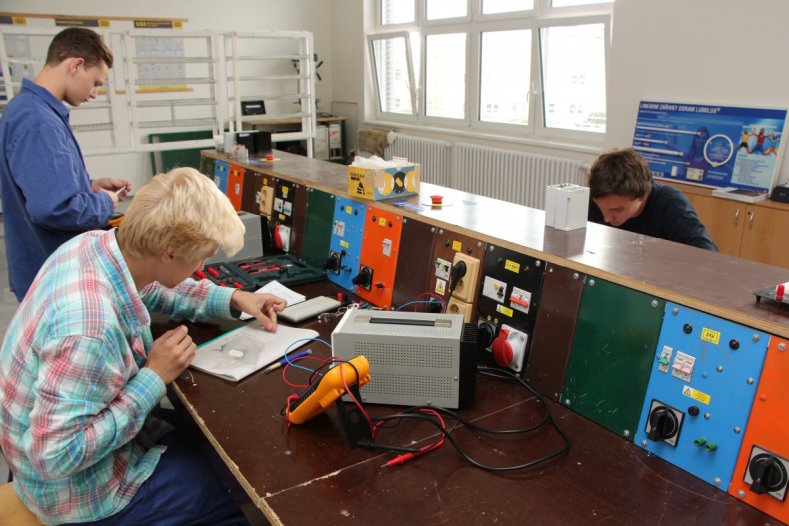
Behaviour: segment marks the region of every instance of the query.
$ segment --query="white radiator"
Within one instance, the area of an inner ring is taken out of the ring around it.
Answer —
[[[454,149],[454,187],[463,191],[507,201],[534,208],[544,209],[545,187],[552,184],[567,183],[585,186],[588,164],[581,161],[468,144],[458,143]]]
[[[450,187],[450,172],[451,144],[445,141],[398,134],[394,142],[385,149],[384,158],[388,160],[394,157],[404,157],[421,165],[421,181],[447,187]],[[359,155],[370,157],[370,152],[359,151]]]

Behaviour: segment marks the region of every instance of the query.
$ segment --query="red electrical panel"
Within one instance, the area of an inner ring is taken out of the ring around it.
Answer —
[[[389,309],[391,303],[394,286],[402,229],[402,217],[393,212],[386,211],[368,205],[365,220],[364,236],[361,248],[359,269],[355,269],[355,276],[352,281],[356,286],[355,294],[377,306]]]
[[[237,165],[230,164],[227,189],[227,195],[231,203],[236,211],[240,211],[241,207],[244,184],[244,179],[245,169]]]
[[[729,490],[731,495],[784,522],[789,524],[789,503],[787,499],[787,486],[789,474],[789,388],[789,340],[771,336],[769,346],[758,387]]]

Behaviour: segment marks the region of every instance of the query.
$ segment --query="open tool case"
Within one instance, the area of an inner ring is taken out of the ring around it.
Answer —
[[[325,278],[324,272],[289,254],[263,256],[263,249],[261,217],[257,215],[241,212],[239,216],[245,224],[246,231],[243,249],[237,254],[242,258],[231,262],[217,261],[216,257],[208,260],[203,269],[195,272],[192,276],[195,280],[208,279],[221,286],[253,291],[275,279],[286,286],[319,281]]]

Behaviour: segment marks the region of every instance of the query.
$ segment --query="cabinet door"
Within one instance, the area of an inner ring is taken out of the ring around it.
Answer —
[[[740,256],[744,258],[786,268],[789,268],[789,214],[784,210],[775,209],[762,206],[747,205],[745,210],[744,229]]]
[[[708,230],[719,251],[731,255],[740,256],[742,233],[746,217],[746,203],[695,194],[685,193],[695,209],[699,218]]]

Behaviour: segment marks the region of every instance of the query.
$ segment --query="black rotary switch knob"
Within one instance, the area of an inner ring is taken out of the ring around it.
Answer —
[[[663,441],[674,437],[678,431],[678,421],[676,416],[673,411],[665,406],[660,405],[652,409],[649,418],[650,429],[647,433],[647,439],[654,441]]]
[[[372,280],[372,271],[369,267],[362,266],[362,267],[358,275],[352,279],[352,283],[360,286],[370,291]]]
[[[772,455],[766,453],[762,453],[754,456],[749,463],[748,470],[752,480],[750,487],[751,491],[757,494],[761,494],[779,491],[787,486],[787,472],[785,467],[779,459]]]

